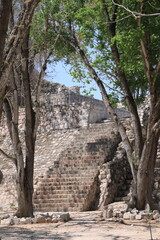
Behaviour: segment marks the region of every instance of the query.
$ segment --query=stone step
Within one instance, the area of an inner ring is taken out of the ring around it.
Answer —
[[[72,196],[70,197],[66,195],[63,199],[62,197],[60,198],[54,198],[48,199],[50,198],[44,199],[42,198],[34,199],[34,204],[38,204],[53,203],[65,203],[63,204],[70,203],[80,203],[84,202],[85,199],[86,201],[86,195],[82,194],[84,195],[80,194],[82,195],[78,197],[78,195]],[[54,197],[53,195],[52,197]]]
[[[94,179],[93,175],[92,177],[76,177],[72,176],[74,177],[64,178],[66,177],[62,178],[59,177],[55,178],[57,177],[53,178],[43,178],[41,182],[41,184],[42,186],[47,184],[51,184],[52,186],[52,183],[56,182],[56,184],[66,184],[70,183],[68,184],[75,182],[73,183],[77,183],[81,182],[79,183],[89,182],[87,181],[92,182]]]
[[[50,208],[51,207],[41,207],[43,206],[39,207],[38,206],[34,207],[35,212],[36,211],[45,212],[76,212],[74,211],[78,212],[83,210],[82,206],[78,207],[77,206],[75,207],[70,207],[72,206],[67,207],[63,205],[64,206],[58,206]]]
[[[34,194],[34,198],[36,195],[44,195],[42,194],[46,195],[47,199],[48,197],[48,196],[52,195],[52,196],[56,194],[66,194],[66,195],[70,193],[75,194],[79,194],[77,195],[81,194],[85,194],[88,193],[88,189],[90,188],[88,185],[88,188],[75,190],[70,189],[72,190],[66,189],[68,190],[52,190],[52,189],[47,187],[44,189],[45,188],[40,188],[37,190],[36,191]]]
[[[58,199],[67,199],[78,198],[82,198],[80,197],[85,198],[86,196],[86,194],[82,193],[76,194],[76,195],[73,193],[63,194],[63,193],[61,194],[53,194],[55,195],[51,194],[49,195],[48,193],[47,198],[47,199],[51,199],[49,200],[55,199],[53,200]],[[40,195],[36,195],[34,199],[39,200],[43,200],[41,199],[45,200],[46,198],[46,196],[45,195],[41,195],[40,197]]]
[[[37,195],[43,195],[43,193],[47,191],[49,194],[50,192],[55,195],[55,191],[61,191],[61,193],[62,195],[64,191],[67,191],[69,195],[70,191],[72,193],[77,192],[84,191],[86,190],[87,192],[90,187],[90,185],[84,185],[86,186],[78,185],[80,186],[73,185],[69,185],[71,186],[53,186],[52,188],[48,188],[48,190],[43,190],[45,189],[40,187],[36,189],[35,188],[34,197]]]
[[[74,203],[66,203],[64,207],[64,203],[58,203],[54,204],[52,203],[38,204],[34,204],[34,210],[35,208],[37,212],[39,210],[37,209],[42,209],[43,212],[43,209],[47,208],[51,210],[49,211],[54,211],[52,210],[57,208],[58,210],[59,206],[61,208],[65,208],[63,207],[68,208],[68,207],[77,208],[81,208],[82,206],[82,204],[80,203],[76,203],[72,202]]]

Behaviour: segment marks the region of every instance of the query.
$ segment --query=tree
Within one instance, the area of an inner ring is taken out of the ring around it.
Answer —
[[[8,0],[7,1],[3,0],[1,0],[0,3],[0,79],[2,76],[3,61],[5,45],[7,34],[8,27],[9,21],[10,12],[12,3],[12,1]],[[0,96],[0,115],[1,117],[2,110],[2,106],[5,93],[5,88],[3,86],[3,82],[1,79]]]
[[[1,152],[15,163],[17,171],[16,179],[18,199],[18,209],[16,215],[20,217],[24,217],[33,216],[32,193],[33,195],[33,181],[34,159],[34,152],[36,136],[36,118],[32,103],[31,94],[29,68],[29,38],[30,26],[35,9],[40,1],[39,0],[24,1],[22,10],[20,12],[18,18],[14,24],[14,18],[12,18],[11,30],[8,29],[9,21],[9,16],[11,11],[11,1],[7,1],[7,4],[4,8],[4,1],[1,2],[3,7],[1,16],[4,17],[5,13],[7,17],[3,31],[1,32],[2,36],[1,54],[2,58],[0,62],[1,63],[0,80],[1,84],[0,99],[0,117],[2,113],[2,106],[4,105],[5,112],[6,114],[9,132],[10,134],[14,152],[14,156],[12,158],[2,151]],[[19,106],[18,91],[18,78],[16,62],[20,61],[20,70],[24,88],[25,110],[25,115],[26,119],[25,124],[25,134],[26,156],[24,157],[21,144],[18,127]],[[9,37],[6,39],[7,29],[9,33]],[[0,23],[0,29],[1,27],[1,21]]]
[[[144,209],[147,203],[151,208],[155,208],[152,199],[152,192],[154,176],[154,170],[156,159],[158,142],[160,131],[160,81],[159,77],[160,71],[160,63],[159,59],[160,55],[159,40],[159,25],[158,1],[130,1],[123,0],[119,1],[105,0],[98,1],[92,0],[78,1],[61,1],[51,0],[46,3],[42,1],[43,18],[47,24],[50,35],[59,33],[61,41],[72,50],[68,58],[62,54],[67,60],[74,64],[75,60],[75,56],[83,63],[89,74],[89,77],[95,81],[101,92],[104,103],[111,117],[116,124],[120,133],[127,155],[133,176],[132,197],[130,202],[131,206],[137,207],[139,209]],[[105,86],[104,78],[108,77],[123,93],[123,97],[131,114],[134,132],[134,145],[129,140],[125,128],[112,107]],[[146,133],[142,134],[143,131],[137,109],[136,98],[136,93],[137,89],[141,93],[138,97],[144,96],[148,91],[150,99],[150,110]],[[131,15],[125,10],[130,8]],[[62,52],[57,47],[57,51]]]

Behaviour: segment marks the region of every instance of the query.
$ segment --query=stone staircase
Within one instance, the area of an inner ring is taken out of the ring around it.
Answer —
[[[114,125],[111,121],[101,124],[92,124],[86,129],[79,129],[67,146],[56,159],[48,169],[44,175],[39,177],[39,181],[34,192],[34,207],[36,211],[77,211],[90,210],[96,208],[97,202],[97,196],[99,193],[98,174],[100,165],[108,161],[112,158],[120,140],[116,131]]]

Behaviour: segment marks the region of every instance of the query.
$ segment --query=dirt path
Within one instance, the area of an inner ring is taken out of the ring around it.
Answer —
[[[4,226],[0,225],[0,240],[21,240],[28,239],[51,240],[51,239],[58,240],[143,240],[151,240],[150,234],[149,227],[148,223],[136,222],[125,222],[126,224],[112,222],[102,221],[100,217],[101,212],[84,212],[82,213],[71,213],[72,220],[66,223],[48,224],[40,224],[9,226]],[[160,240],[160,224],[151,223],[152,225],[152,232],[154,240]]]

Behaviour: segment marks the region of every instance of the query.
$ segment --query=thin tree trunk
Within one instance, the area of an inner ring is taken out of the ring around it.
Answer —
[[[1,76],[1,72],[3,59],[5,46],[5,41],[7,36],[7,32],[9,23],[9,18],[11,10],[12,2],[12,0],[0,0],[0,78]]]

